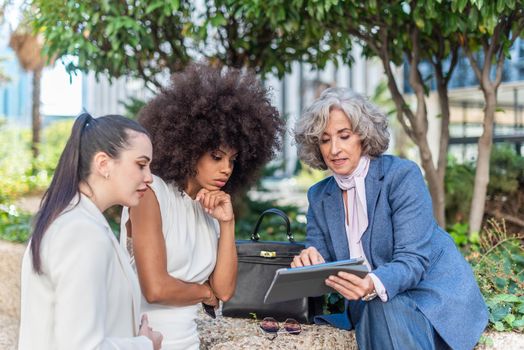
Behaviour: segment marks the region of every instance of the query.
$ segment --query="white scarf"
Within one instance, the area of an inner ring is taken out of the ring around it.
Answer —
[[[333,175],[340,189],[347,191],[347,212],[349,225],[345,225],[349,231],[349,236],[357,242],[359,242],[362,235],[368,227],[368,221],[365,186],[365,178],[368,172],[370,162],[370,158],[366,156],[362,156],[356,169],[350,175],[341,175],[334,173]]]

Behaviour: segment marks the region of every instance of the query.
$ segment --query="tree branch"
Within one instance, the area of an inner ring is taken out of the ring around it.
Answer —
[[[493,85],[490,79],[490,75],[492,64],[493,58],[498,51],[501,50],[502,46],[500,42],[500,37],[501,27],[505,26],[503,20],[496,25],[492,36],[491,37],[491,41],[488,46],[488,49],[484,51],[484,62],[482,72],[482,80],[481,82],[484,86]],[[486,44],[488,43],[487,39],[483,39]]]
[[[419,33],[417,28],[413,27],[410,35],[412,39],[413,46],[410,52],[406,52],[410,66],[409,81],[415,93],[417,101],[416,114],[415,113],[416,122],[413,126],[417,135],[426,134],[427,130],[427,122],[425,104],[425,88],[418,66],[420,59],[420,50]]]
[[[503,66],[505,59],[504,52],[504,48],[501,44],[498,55],[496,69],[496,75],[494,84],[497,88],[500,84],[502,79]],[[507,24],[506,31],[506,36],[512,35],[509,40],[509,46],[507,47],[512,47],[514,42],[520,35],[524,27],[523,21],[521,20],[516,30],[511,33],[511,21]]]
[[[397,110],[397,118],[403,127],[407,135],[417,144],[416,136],[413,130],[413,125],[415,118],[411,110],[405,100],[403,94],[399,91],[398,86],[390,65],[390,58],[387,43],[388,38],[385,29],[381,35],[382,39],[382,44],[378,54],[382,61],[383,65],[388,81],[388,85],[392,98],[395,103]],[[409,127],[404,118],[407,118],[410,123]]]
[[[139,75],[144,81],[147,88],[153,92],[155,92],[161,89],[162,87],[160,83],[155,79],[145,72],[145,70],[140,59],[137,59],[137,67]],[[148,84],[152,84],[156,89],[151,88]]]
[[[468,44],[466,42],[465,47],[465,52],[467,56],[473,70],[476,76],[480,83],[481,83],[482,79],[482,73],[475,58],[473,56],[472,52],[471,52]]]
[[[493,216],[497,218],[502,218],[507,221],[520,226],[524,228],[524,220],[520,219],[519,218],[509,214],[504,213],[497,209],[493,210],[491,210],[487,211],[488,214]]]
[[[495,71],[496,72],[495,79],[493,82],[493,85],[496,89],[500,84],[502,79],[503,65],[505,60],[504,49],[504,43],[502,42],[497,45],[495,53],[494,51],[494,56],[497,56],[497,59]],[[510,15],[510,19],[506,19],[500,23],[501,27],[506,27],[501,29],[505,36],[509,37],[511,27],[510,23],[512,22]]]
[[[458,62],[458,46],[456,46],[452,49],[451,54],[451,56],[450,65],[447,72],[443,77],[445,85],[447,86],[454,70]]]

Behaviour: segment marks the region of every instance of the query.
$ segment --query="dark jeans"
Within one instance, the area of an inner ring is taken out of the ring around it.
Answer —
[[[357,342],[360,350],[386,350],[390,349],[401,350],[441,350],[450,349],[442,339],[416,305],[406,294],[402,293],[385,303],[378,298],[368,302],[358,301],[349,301],[349,318],[355,329]]]

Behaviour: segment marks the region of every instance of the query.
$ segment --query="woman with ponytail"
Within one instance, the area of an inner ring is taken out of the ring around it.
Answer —
[[[143,318],[139,329],[140,289],[126,253],[119,245],[102,213],[112,205],[136,206],[152,181],[152,176],[149,167],[152,157],[152,145],[147,131],[135,122],[118,115],[110,115],[95,119],[85,112],[78,117],[73,126],[71,135],[61,156],[51,183],[43,198],[35,220],[31,240],[23,258],[21,289],[21,319],[19,343],[19,350],[32,349],[55,350],[68,349],[159,349],[163,336],[149,327],[147,318]]]

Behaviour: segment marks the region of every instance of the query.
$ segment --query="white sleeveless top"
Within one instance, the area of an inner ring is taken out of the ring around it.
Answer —
[[[216,263],[218,246],[219,226],[218,221],[206,213],[199,202],[193,200],[186,194],[181,194],[177,187],[166,183],[159,177],[153,175],[153,182],[151,186],[159,203],[162,223],[162,229],[165,241],[168,273],[173,277],[185,282],[202,283],[206,282],[213,271]],[[153,329],[161,332],[164,336],[162,350],[179,349],[199,349],[199,339],[195,320],[200,304],[187,306],[169,306],[157,304],[149,304],[142,295],[141,312],[147,313],[150,325]],[[125,225],[129,218],[128,208],[123,209],[121,224],[121,244],[126,245],[127,233]]]

